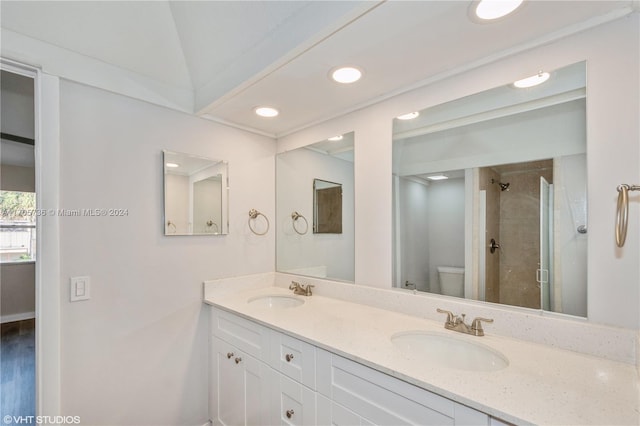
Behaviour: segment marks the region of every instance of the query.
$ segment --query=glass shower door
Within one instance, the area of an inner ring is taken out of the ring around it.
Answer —
[[[539,268],[536,272],[536,278],[540,287],[540,304],[542,309],[547,311],[551,309],[551,276],[550,272],[552,263],[551,248],[551,240],[550,236],[552,217],[551,211],[552,207],[552,187],[542,175],[540,178],[540,255]]]

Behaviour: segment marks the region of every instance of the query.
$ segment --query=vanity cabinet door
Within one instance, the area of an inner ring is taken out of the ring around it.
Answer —
[[[270,384],[270,405],[271,409],[270,424],[277,425],[291,425],[300,426],[305,425],[310,426],[319,424],[316,418],[316,392],[276,371],[271,368],[271,374],[274,378],[269,380]]]
[[[246,425],[264,425],[264,416],[268,414],[268,407],[266,403],[269,385],[265,382],[268,377],[268,366],[234,346],[213,336],[211,342],[209,399],[210,417],[214,425],[225,425],[229,426]]]

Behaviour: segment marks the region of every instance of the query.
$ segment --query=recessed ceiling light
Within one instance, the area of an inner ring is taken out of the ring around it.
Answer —
[[[328,138],[328,141],[339,141],[343,139],[343,135],[339,135],[337,136],[336,136]]]
[[[535,86],[541,84],[545,82],[550,78],[550,74],[542,71],[537,74],[533,76],[516,81],[513,84],[514,87],[519,88],[527,88]]]
[[[179,164],[168,162],[167,164],[166,162],[166,167],[171,168],[175,168],[179,167]]]
[[[339,83],[346,84],[354,83],[360,79],[362,75],[362,71],[360,69],[353,67],[343,67],[335,69],[331,73],[331,78],[335,81]]]
[[[270,107],[258,107],[256,108],[255,109],[255,113],[260,116],[269,118],[278,116],[279,112],[277,109]]]
[[[419,116],[421,114],[418,112],[413,112],[405,114],[395,117],[400,120],[410,120],[415,118]]]
[[[439,180],[444,180],[448,179],[448,177],[444,175],[433,175],[425,177],[427,178],[427,179],[436,181]]]
[[[475,8],[475,16],[481,20],[486,21],[498,19],[511,13],[517,9],[523,2],[523,0],[480,0]]]

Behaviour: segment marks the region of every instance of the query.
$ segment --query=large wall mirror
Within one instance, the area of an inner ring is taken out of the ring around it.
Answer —
[[[276,160],[277,271],[282,272],[354,282],[355,277],[354,249],[354,133],[350,132],[300,148],[278,154]]]
[[[167,151],[163,151],[164,199],[164,235],[224,235],[228,233],[228,166],[226,161],[206,158],[188,154]]]
[[[510,84],[394,119],[393,130],[394,218],[394,286],[409,289],[586,317],[587,311],[586,76],[586,68],[583,62],[550,72],[547,80],[535,86],[522,89]]]

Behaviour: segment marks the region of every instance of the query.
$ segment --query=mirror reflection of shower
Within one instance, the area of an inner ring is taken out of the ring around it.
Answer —
[[[504,183],[500,182],[492,178],[491,181],[492,185],[493,184],[497,183],[501,189],[501,191],[509,191],[510,182]]]
[[[480,168],[480,182],[489,182],[491,185],[482,185],[479,189],[483,191],[486,198],[485,234],[487,239],[485,261],[485,300],[530,308],[540,309],[543,305],[548,308],[550,296],[550,259],[553,255],[553,247],[549,238],[553,214],[553,203],[552,196],[554,177],[554,165],[552,159]],[[495,252],[494,245],[488,242],[489,236],[500,242],[500,256],[490,255]],[[507,196],[504,192],[515,189]]]

